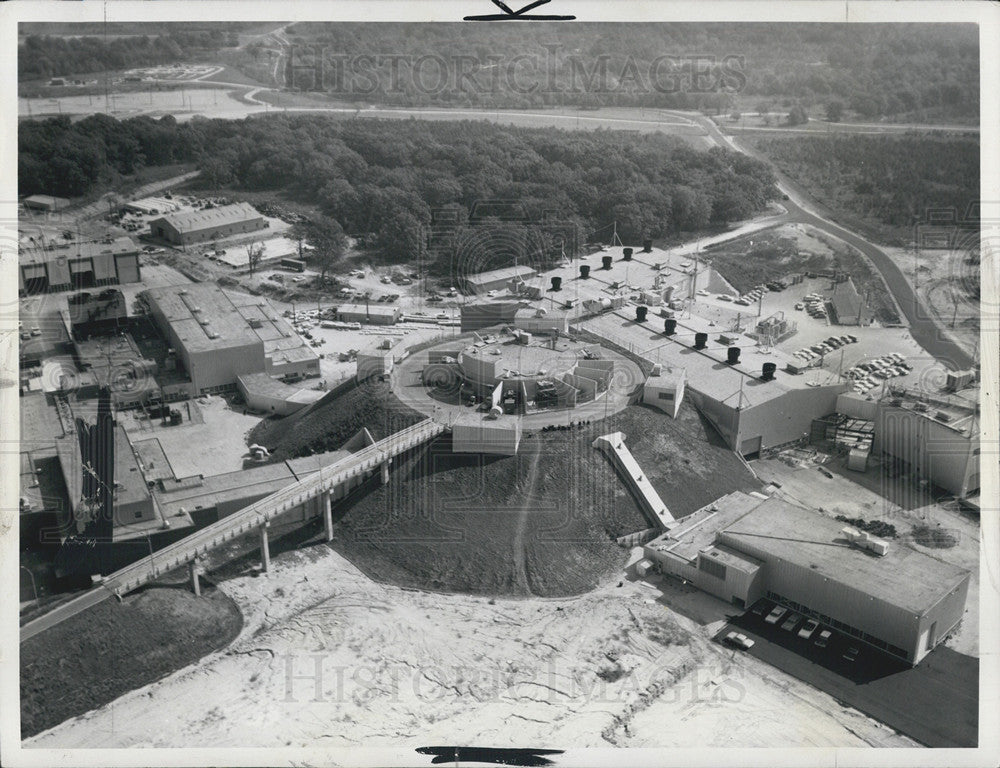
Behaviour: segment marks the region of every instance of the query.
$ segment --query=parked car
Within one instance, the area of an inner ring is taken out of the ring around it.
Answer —
[[[798,623],[801,618],[801,616],[793,612],[785,620],[780,627],[785,631],[791,632]]]
[[[763,616],[767,610],[770,604],[768,602],[761,600],[756,603],[751,610],[751,614],[758,616]]]
[[[785,615],[787,611],[784,607],[776,605],[766,617],[765,622],[769,624],[776,624]]]
[[[842,656],[842,658],[848,661],[853,663],[858,658],[860,651],[859,646],[853,645],[848,648]]]
[[[729,644],[744,650],[748,650],[753,647],[754,641],[742,633],[730,632],[725,637],[725,641]]]
[[[818,628],[820,624],[812,619],[808,619],[799,630],[798,635],[801,638],[809,640]]]
[[[815,644],[818,647],[823,648],[827,647],[832,636],[832,631],[827,629],[823,629],[819,634],[818,638],[816,639]]]

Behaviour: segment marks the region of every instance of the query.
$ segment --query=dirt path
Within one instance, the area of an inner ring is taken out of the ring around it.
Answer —
[[[535,497],[535,490],[540,462],[540,451],[530,452],[531,460],[526,480],[523,484],[524,490],[523,494],[524,504],[518,512],[518,520],[512,545],[518,585],[522,588],[525,594],[532,594],[527,568],[525,548],[526,548],[525,535],[528,520]]]

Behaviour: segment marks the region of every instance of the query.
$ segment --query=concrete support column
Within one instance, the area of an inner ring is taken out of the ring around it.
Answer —
[[[387,484],[389,481],[389,464],[391,463],[391,459],[387,459],[386,461],[381,464],[381,481],[383,485]]]
[[[270,562],[269,541],[268,534],[269,522],[265,522],[259,527],[260,535],[260,543],[262,563],[262,568],[264,572],[270,571]]]
[[[193,591],[196,596],[201,597],[201,591],[199,577],[201,570],[200,566],[196,560],[193,560],[189,565],[190,575]]]
[[[330,491],[323,493],[321,497],[322,510],[324,522],[326,541],[330,542],[333,538],[332,503]]]

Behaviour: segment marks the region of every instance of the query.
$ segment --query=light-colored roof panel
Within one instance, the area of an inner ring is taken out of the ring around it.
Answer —
[[[242,202],[231,205],[219,207],[207,210],[200,210],[166,215],[155,221],[164,221],[181,233],[192,232],[237,222],[263,218],[261,214],[248,203]]]

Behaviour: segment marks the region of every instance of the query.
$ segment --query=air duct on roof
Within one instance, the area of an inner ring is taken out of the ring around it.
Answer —
[[[699,332],[695,334],[694,349],[703,349],[706,347],[708,336],[708,334]]]
[[[633,248],[629,247],[625,247],[623,250],[623,260],[627,261],[631,261],[633,253]]]
[[[559,291],[561,288],[561,282],[562,278],[558,276],[553,276],[555,277],[551,277],[551,291]]]
[[[602,256],[602,270],[611,270],[612,266],[612,262],[613,260],[611,256]]]
[[[641,323],[646,321],[647,317],[648,309],[646,306],[636,306],[636,321]]]
[[[729,365],[735,365],[739,363],[741,351],[739,347],[729,347],[727,351],[727,361]]]
[[[664,331],[665,335],[670,336],[674,335],[676,331],[676,327],[677,323],[676,319],[672,318],[668,318],[664,320]]]
[[[763,364],[761,377],[763,381],[769,381],[774,379],[775,373],[777,367],[775,363],[768,362]]]
[[[653,241],[649,238],[643,240],[643,252],[649,253],[652,249],[652,245]]]
[[[589,265],[583,265],[579,267],[580,271],[580,279],[588,279],[589,277],[590,268]]]

